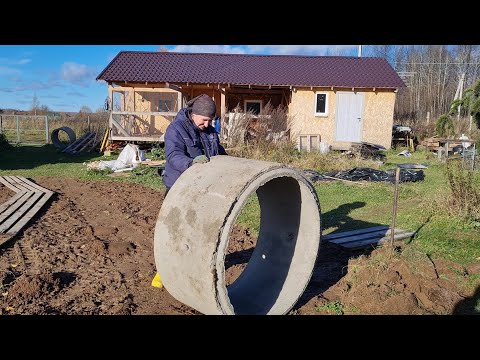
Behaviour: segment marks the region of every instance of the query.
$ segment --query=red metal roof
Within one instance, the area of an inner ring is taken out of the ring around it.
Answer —
[[[379,88],[398,88],[406,86],[396,72],[384,58],[367,57],[323,56],[263,55],[192,53],[149,52],[121,51],[98,76],[96,80],[104,80],[108,82],[156,82],[247,85],[298,86],[321,86]]]

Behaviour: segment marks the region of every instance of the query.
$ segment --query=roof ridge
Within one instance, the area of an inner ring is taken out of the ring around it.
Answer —
[[[190,56],[197,55],[222,56],[235,56],[258,57],[289,57],[312,58],[328,58],[330,59],[335,58],[339,59],[343,58],[348,59],[385,59],[382,57],[364,57],[340,55],[307,55],[285,54],[253,54],[231,53],[221,53],[199,52],[174,52],[166,51],[168,52],[154,51],[145,51],[127,50],[123,50],[118,54],[123,53],[131,53],[163,55],[186,55]]]

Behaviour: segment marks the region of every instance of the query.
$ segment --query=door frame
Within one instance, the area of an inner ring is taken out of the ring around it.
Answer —
[[[338,140],[337,137],[338,114],[339,104],[340,103],[338,94],[350,94],[361,95],[362,97],[361,115],[360,128],[360,132],[359,136],[360,138],[358,142],[362,142],[363,136],[364,111],[365,109],[365,92],[355,91],[337,91],[336,94],[336,102],[335,107],[336,105],[335,122],[335,141],[342,142],[348,142],[348,140]]]

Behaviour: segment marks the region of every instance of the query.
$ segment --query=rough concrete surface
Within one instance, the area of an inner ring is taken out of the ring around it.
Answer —
[[[178,300],[205,314],[285,314],[291,309],[305,289],[311,276],[318,252],[320,237],[320,211],[317,195],[309,181],[296,171],[276,163],[225,156],[216,156],[207,164],[195,165],[186,170],[170,190],[162,205],[155,230],[155,260],[163,282],[168,291]],[[256,247],[244,272],[227,290],[224,264],[229,235],[236,219],[248,198],[256,192],[261,208],[260,232]]]

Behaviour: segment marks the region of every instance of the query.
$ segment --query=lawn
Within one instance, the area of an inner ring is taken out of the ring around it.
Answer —
[[[385,169],[395,167],[395,163],[429,163],[428,167],[425,171],[425,180],[417,183],[404,183],[400,185],[397,221],[397,228],[418,232],[411,245],[434,258],[443,258],[466,265],[473,263],[480,257],[480,230],[476,224],[450,215],[446,201],[450,193],[443,165],[431,155],[424,152],[415,152],[411,158],[396,155],[399,151],[389,151],[387,155],[387,162],[381,167]],[[379,225],[390,225],[392,216],[393,186],[387,183],[366,183],[360,185],[335,181],[315,183],[321,206],[323,234],[335,231],[343,231]],[[19,175],[32,178],[39,176],[71,177],[93,181],[122,181],[138,183],[163,191],[164,187],[154,168],[140,168],[130,177],[111,178],[104,173],[97,173],[87,170],[84,162],[110,159],[95,153],[79,156],[72,156],[58,152],[52,145],[43,146],[21,146],[0,150],[0,175]],[[250,229],[254,233],[258,233],[260,211],[257,199],[253,196],[247,203],[238,219],[239,224]],[[480,189],[480,181],[477,173],[477,184]]]
[[[480,229],[473,223],[450,215],[448,211],[447,198],[451,195],[444,169],[445,165],[439,162],[430,154],[423,152],[416,152],[409,158],[397,155],[399,151],[389,151],[383,169],[394,168],[396,163],[411,163],[430,164],[425,171],[425,181],[400,184],[396,227],[418,233],[410,245],[434,258],[443,258],[466,265],[476,262],[480,259]],[[374,226],[391,224],[394,186],[388,183],[364,183],[360,185],[337,181],[316,183],[315,187],[320,201],[322,216],[322,226],[324,234],[336,231],[346,231]],[[257,199],[252,195],[239,217],[238,222],[258,234],[259,224],[259,207]],[[480,190],[480,179],[477,171],[476,185]]]

